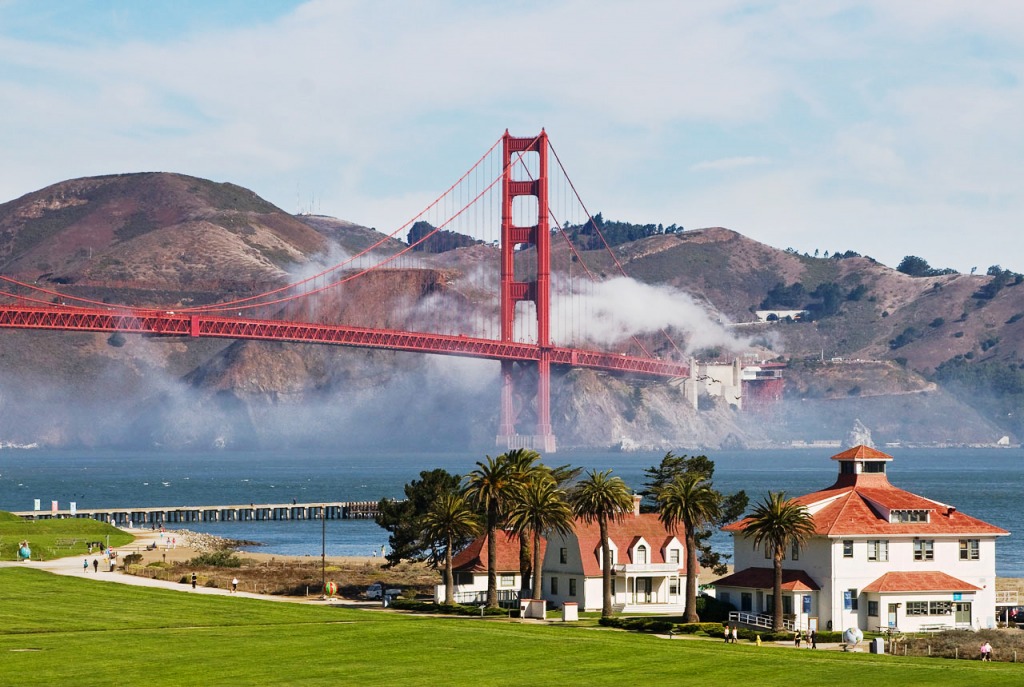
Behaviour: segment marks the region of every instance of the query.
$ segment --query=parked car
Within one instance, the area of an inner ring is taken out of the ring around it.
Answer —
[[[365,594],[366,598],[371,600],[378,599],[383,599],[385,596],[390,597],[396,597],[400,595],[402,591],[400,588],[385,588],[383,584],[377,582],[372,584],[366,589]]]

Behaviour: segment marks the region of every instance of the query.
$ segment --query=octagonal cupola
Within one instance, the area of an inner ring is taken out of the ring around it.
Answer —
[[[832,456],[832,460],[839,461],[839,475],[837,483],[853,484],[863,482],[866,478],[872,481],[888,482],[886,475],[886,464],[892,461],[893,457],[866,445],[859,445]]]

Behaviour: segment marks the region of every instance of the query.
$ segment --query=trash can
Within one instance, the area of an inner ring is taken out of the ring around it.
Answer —
[[[578,621],[578,604],[574,602],[565,602],[563,605],[563,622],[573,622]]]
[[[875,654],[885,654],[885,644],[883,638],[875,638],[871,640],[870,639],[869,648],[870,653]]]

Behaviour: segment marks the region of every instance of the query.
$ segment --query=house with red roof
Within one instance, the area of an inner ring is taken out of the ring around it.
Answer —
[[[681,613],[685,602],[685,551],[682,532],[668,531],[655,513],[640,513],[640,496],[634,496],[634,511],[608,524],[611,553],[613,609],[619,612]],[[567,535],[555,534],[549,536],[543,566],[543,597],[549,605],[557,607],[569,602],[578,604],[578,610],[600,610],[603,602],[602,579],[602,549],[598,524],[576,520],[573,532]]]
[[[487,572],[488,550],[487,538],[486,534],[476,538],[453,558],[453,573],[455,586],[454,599],[456,603],[467,604],[482,604],[487,602]],[[520,539],[518,535],[507,531],[498,531],[496,535],[497,563],[497,577],[499,604],[504,607],[518,608],[522,579],[520,571]],[[440,604],[445,600],[445,584],[435,586],[434,600]],[[542,539],[542,552],[545,543]]]
[[[796,498],[814,518],[815,533],[808,542],[787,552],[783,570],[783,608],[788,628],[843,630],[850,627],[874,630],[894,628],[907,632],[950,628],[986,628],[995,626],[995,569],[996,541],[1010,532],[957,511],[956,507],[931,500],[891,485],[885,470],[894,457],[862,444],[831,457],[839,466],[839,475],[831,487]],[[753,538],[744,535],[747,518],[722,528],[733,535],[735,573],[715,581],[716,596],[738,608],[731,620],[751,624],[772,612],[773,574],[771,555],[764,545],[754,548]]]

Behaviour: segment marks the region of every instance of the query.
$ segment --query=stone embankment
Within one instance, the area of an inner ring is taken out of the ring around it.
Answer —
[[[252,541],[229,539],[205,533],[196,532],[188,530],[174,530],[174,536],[179,540],[178,545],[191,549],[198,553],[207,553],[227,549],[232,549],[241,546],[255,546],[260,544]]]

